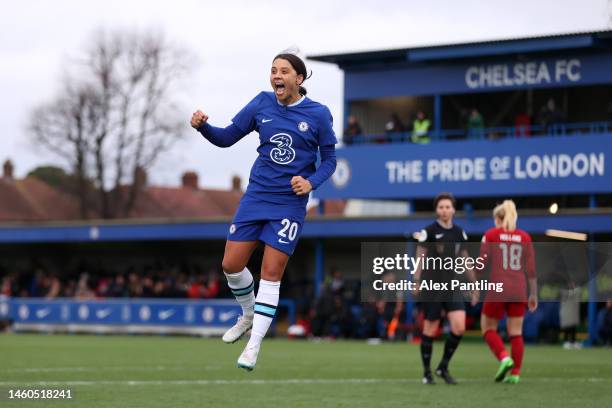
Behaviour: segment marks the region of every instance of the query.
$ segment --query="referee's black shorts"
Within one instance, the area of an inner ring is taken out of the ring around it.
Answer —
[[[465,302],[456,300],[450,300],[448,301],[433,301],[423,302],[422,305],[425,320],[433,321],[440,320],[442,316],[442,310],[444,309],[447,313],[452,311],[465,310]]]

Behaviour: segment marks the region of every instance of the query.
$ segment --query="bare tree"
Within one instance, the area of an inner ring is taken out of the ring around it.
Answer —
[[[134,175],[140,170],[150,168],[163,152],[167,151],[180,137],[183,126],[182,116],[173,98],[176,94],[176,87],[189,71],[194,56],[168,42],[162,34],[152,32],[140,33],[118,31],[110,33],[99,31],[79,58],[70,61],[64,80],[64,87],[56,99],[34,109],[31,116],[30,127],[34,142],[55,153],[67,161],[82,185],[78,192],[81,200],[81,216],[86,217],[88,200],[85,182],[90,179],[95,182],[97,192],[96,209],[103,218],[127,216],[134,207],[140,187]]]
[[[83,87],[77,90],[67,86],[59,97],[51,104],[34,109],[31,116],[30,128],[36,139],[42,146],[59,156],[68,162],[77,179],[77,194],[80,200],[80,214],[82,218],[86,218],[89,210],[87,184],[87,156],[89,149],[88,144],[89,140],[87,136],[92,129],[91,117],[95,120],[95,115],[93,111],[93,90]]]

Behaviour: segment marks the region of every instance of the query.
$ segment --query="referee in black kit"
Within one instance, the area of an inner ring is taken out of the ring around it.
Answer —
[[[443,356],[435,371],[436,375],[442,378],[448,384],[457,384],[448,369],[449,363],[460,342],[465,330],[466,315],[463,294],[459,291],[439,291],[419,290],[422,281],[450,284],[451,279],[460,277],[451,271],[441,269],[435,267],[431,268],[432,264],[441,264],[433,261],[437,258],[443,262],[445,258],[469,257],[468,251],[464,243],[468,240],[464,230],[453,222],[456,202],[454,196],[450,193],[439,193],[434,200],[434,207],[436,214],[437,220],[419,232],[414,234],[418,241],[416,253],[416,258],[428,258],[430,268],[423,268],[423,264],[419,263],[415,270],[413,281],[417,284],[414,294],[423,307],[424,315],[424,325],[420,350],[424,369],[423,384],[435,384],[430,365],[432,355],[433,341],[439,327],[443,308],[450,325],[450,333],[445,343]],[[472,282],[475,278],[473,270],[467,270],[468,277]],[[473,293],[472,300],[473,305],[477,302],[478,293]]]

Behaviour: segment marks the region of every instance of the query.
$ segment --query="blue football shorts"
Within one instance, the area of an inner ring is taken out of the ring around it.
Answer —
[[[254,241],[258,240],[290,256],[293,254],[302,232],[306,210],[305,206],[301,206],[273,203],[268,202],[244,195],[228,231],[227,240],[232,241]]]

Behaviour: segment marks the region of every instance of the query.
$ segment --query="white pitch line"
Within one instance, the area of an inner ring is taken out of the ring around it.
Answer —
[[[26,368],[0,368],[0,374],[5,373],[34,373],[57,372],[89,372],[112,371],[141,371],[145,372],[152,371],[160,371],[183,370],[187,368],[207,371],[220,370],[221,366],[204,366],[200,367],[172,366],[115,366],[111,367],[42,367],[34,368],[30,367]]]
[[[225,379],[211,380],[129,380],[117,381],[113,380],[87,381],[80,380],[72,381],[46,381],[24,382],[0,382],[0,386],[23,385],[51,386],[56,385],[76,386],[81,385],[126,385],[130,386],[149,385],[153,385],[157,386],[162,385],[278,385],[301,384],[373,384],[386,383],[415,382],[411,379],[386,379],[364,378],[349,378],[345,379],[282,379],[276,380],[272,379],[234,380]]]
[[[152,386],[175,385],[290,385],[297,384],[301,385],[310,384],[371,384],[394,383],[421,383],[420,379],[391,379],[369,378],[320,379],[297,378],[295,379],[265,379],[239,380],[233,379],[203,380],[97,380],[87,381],[83,380],[67,381],[6,381],[0,382],[0,386],[86,386],[109,385],[118,386],[122,385],[129,386]],[[612,379],[608,378],[593,377],[589,378],[541,378],[536,377],[525,379],[524,382],[549,383],[560,383],[564,382],[581,383],[589,383],[612,382]],[[458,382],[475,383],[494,383],[489,379],[463,379]]]

